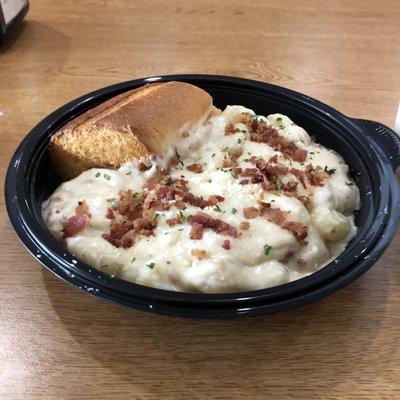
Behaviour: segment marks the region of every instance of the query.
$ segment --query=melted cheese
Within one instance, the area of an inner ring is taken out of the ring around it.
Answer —
[[[105,218],[107,208],[117,200],[119,190],[140,191],[149,178],[155,175],[157,166],[163,166],[175,150],[169,148],[163,156],[151,158],[152,168],[144,172],[139,171],[137,162],[127,163],[118,170],[90,169],[71,181],[63,183],[43,205],[42,217],[53,236],[62,237],[63,221],[73,216],[78,201],[86,200],[92,217],[89,226],[75,236],[66,239],[66,246],[75,256],[92,266],[124,279],[144,285],[172,290],[216,293],[259,289],[279,285],[306,276],[322,267],[341,253],[356,231],[353,220],[353,211],[359,207],[359,190],[348,177],[348,168],[338,154],[313,142],[306,131],[280,113],[259,118],[274,126],[282,136],[293,141],[298,147],[309,151],[305,165],[310,164],[334,171],[321,187],[315,187],[309,212],[298,199],[280,194],[263,192],[259,184],[241,185],[228,169],[222,167],[227,150],[241,148],[243,152],[237,161],[238,166],[244,168],[254,167],[248,159],[253,155],[267,160],[277,154],[281,163],[289,167],[304,170],[304,165],[285,158],[267,144],[250,141],[247,127],[239,122],[242,112],[255,113],[241,106],[228,106],[223,113],[191,132],[189,137],[177,143],[176,149],[184,165],[172,168],[170,176],[178,179],[182,177],[187,180],[190,192],[197,196],[221,195],[226,199],[215,207],[207,207],[202,211],[238,228],[241,222],[249,221],[249,230],[242,230],[238,238],[231,238],[205,228],[202,240],[189,239],[190,225],[188,221],[172,227],[165,222],[176,215],[178,210],[174,207],[159,214],[153,236],[138,238],[132,247],[126,249],[115,247],[100,236],[109,232],[110,221]],[[297,221],[308,227],[307,245],[300,245],[292,233],[260,216],[250,220],[244,219],[243,208],[257,206],[260,199],[284,211],[289,211],[288,220]],[[200,260],[191,254],[192,249],[206,250],[210,257]],[[192,173],[185,166],[200,162],[203,166],[203,173]],[[224,135],[224,128],[230,122],[240,131],[231,135]],[[183,213],[188,216],[202,210],[188,204]],[[232,249],[226,250],[222,246],[225,239],[230,239]],[[282,181],[293,179],[289,173]]]

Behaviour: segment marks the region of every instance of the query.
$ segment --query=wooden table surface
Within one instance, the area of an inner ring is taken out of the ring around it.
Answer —
[[[343,290],[319,302],[277,315],[226,321],[178,319],[147,314],[101,301],[62,282],[42,268],[21,245],[8,220],[1,193],[0,205],[0,399],[366,399],[400,399],[400,252],[399,234],[379,262],[365,275]],[[400,1],[311,1],[242,1],[121,1],[68,1],[34,0],[20,35],[0,50],[0,149],[1,185],[11,155],[26,133],[51,111],[77,96],[106,85],[143,76],[189,72],[232,75],[272,82],[313,96],[352,116],[377,120],[392,126],[400,95]]]

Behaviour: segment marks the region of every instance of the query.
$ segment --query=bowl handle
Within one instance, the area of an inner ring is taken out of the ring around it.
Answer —
[[[388,157],[390,163],[395,171],[400,165],[400,139],[398,135],[392,130],[386,126],[378,122],[368,120],[360,119],[354,119],[361,127],[369,133],[371,137],[386,153]]]

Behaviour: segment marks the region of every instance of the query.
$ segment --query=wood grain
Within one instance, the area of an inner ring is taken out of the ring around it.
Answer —
[[[149,315],[100,301],[61,282],[41,267],[20,244],[8,221],[1,193],[0,203],[0,399],[9,399],[393,399],[400,398],[400,254],[399,234],[379,262],[366,274],[347,288],[317,303],[277,315],[230,321],[187,320]],[[22,33],[0,51],[0,131],[1,185],[11,155],[28,130],[49,113],[69,100],[99,87],[142,76],[189,72],[233,75],[276,83],[313,96],[352,116],[373,119],[392,126],[400,95],[400,5],[399,1],[335,0],[329,2],[312,0],[226,1],[121,1],[62,1],[38,0],[32,2]]]

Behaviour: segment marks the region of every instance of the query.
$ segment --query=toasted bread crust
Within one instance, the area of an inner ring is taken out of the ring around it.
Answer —
[[[50,152],[52,161],[56,170],[63,179],[70,179],[92,167],[117,168],[126,162],[140,157],[163,152],[178,136],[182,129],[189,128],[203,120],[212,112],[212,99],[210,95],[198,87],[183,82],[169,82],[158,84],[151,84],[119,95],[103,103],[72,120],[52,136],[50,143]]]

